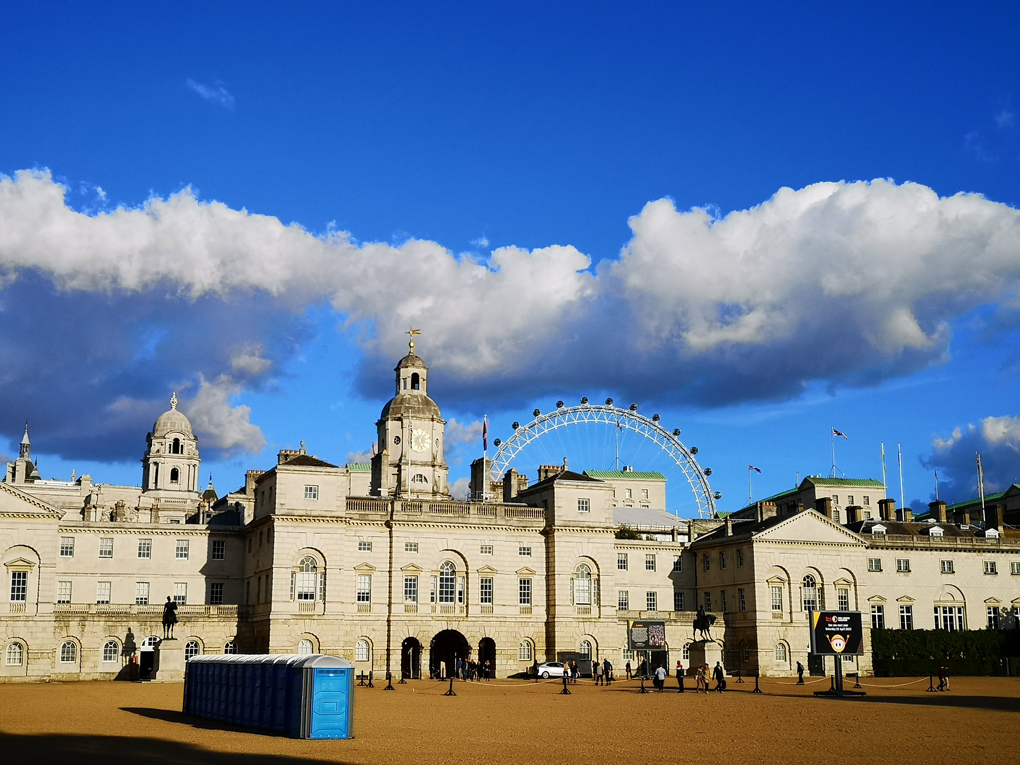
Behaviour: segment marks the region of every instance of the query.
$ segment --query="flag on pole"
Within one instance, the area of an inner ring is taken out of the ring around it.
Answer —
[[[619,419],[617,417],[616,424],[617,429],[622,431],[622,425]]]
[[[760,474],[761,474],[762,471],[758,468],[754,466],[750,465],[748,467],[749,472],[750,471],[754,471]]]
[[[834,428],[832,428],[832,435],[835,437],[843,437],[844,439],[848,439],[847,435]]]
[[[482,432],[483,446],[483,450],[487,451],[487,417],[483,417],[483,428]]]

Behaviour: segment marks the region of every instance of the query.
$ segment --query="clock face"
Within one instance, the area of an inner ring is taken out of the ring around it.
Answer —
[[[413,429],[411,436],[411,445],[413,450],[417,452],[423,452],[428,449],[430,442],[429,434],[425,430]]]

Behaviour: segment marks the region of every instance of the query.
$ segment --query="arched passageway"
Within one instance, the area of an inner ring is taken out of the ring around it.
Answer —
[[[409,637],[402,642],[401,651],[401,668],[402,678],[407,679],[421,679],[421,643],[415,637]]]
[[[495,641],[491,638],[485,637],[479,642],[478,651],[478,661],[482,668],[485,669],[485,663],[488,662],[487,677],[492,678],[496,676],[496,646]]]
[[[470,645],[465,637],[459,632],[455,630],[444,630],[436,635],[431,642],[429,660],[430,676],[435,677],[449,677],[455,675],[456,663],[458,659],[467,659],[471,653]]]

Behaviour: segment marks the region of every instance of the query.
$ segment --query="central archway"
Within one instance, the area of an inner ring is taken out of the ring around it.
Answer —
[[[402,642],[401,651],[401,673],[403,679],[421,679],[421,654],[422,646],[416,637],[408,637]]]
[[[429,662],[430,676],[434,678],[451,677],[455,675],[457,659],[467,659],[471,652],[470,645],[463,634],[455,630],[443,630],[432,639],[430,646]]]
[[[478,661],[485,673],[485,663],[488,662],[487,674],[482,675],[483,679],[490,679],[496,676],[496,643],[492,638],[486,637],[479,642],[478,651]]]

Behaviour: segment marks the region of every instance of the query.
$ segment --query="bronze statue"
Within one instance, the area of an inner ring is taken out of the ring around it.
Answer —
[[[693,625],[694,633],[701,633],[701,640],[712,640],[710,629],[711,625],[715,623],[716,619],[715,615],[706,614],[703,606],[699,606]]]
[[[172,600],[170,596],[167,596],[167,601],[164,605],[162,621],[164,635],[164,639],[173,638],[173,632],[174,626],[178,621],[176,613],[177,609],[177,603]]]

